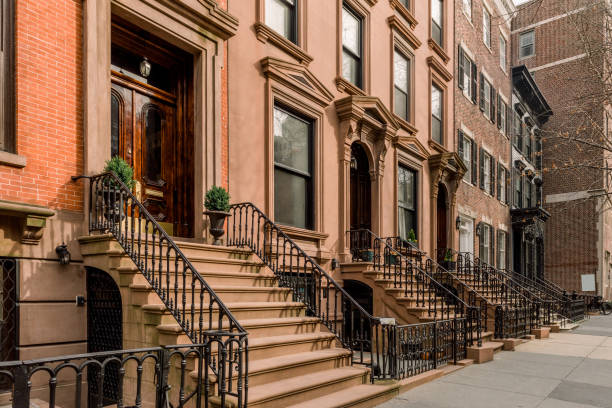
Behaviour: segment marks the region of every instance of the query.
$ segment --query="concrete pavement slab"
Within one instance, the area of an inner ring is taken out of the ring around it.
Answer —
[[[484,375],[495,376],[498,372],[516,375],[534,376],[553,379],[563,379],[584,359],[579,359],[572,364],[552,364],[534,359],[532,360],[529,359],[501,358],[513,353],[500,353],[495,356],[495,360],[488,364],[476,366]],[[457,375],[468,374],[467,369],[457,373]],[[528,355],[537,356],[537,354],[529,353],[524,353]],[[558,356],[549,356],[558,359]],[[517,352],[512,355],[517,355]]]
[[[607,360],[600,360],[588,358],[581,363],[567,376],[566,380],[576,382],[591,384],[606,387],[612,387],[612,363]]]
[[[591,359],[593,359],[612,360],[612,347],[598,347],[592,351],[587,357]]]
[[[612,388],[578,382],[567,381],[563,381],[550,395],[551,398],[603,408],[612,408]]]
[[[595,336],[583,334],[569,333],[551,333],[549,340],[549,342],[556,343],[569,344],[582,345],[586,346],[590,345],[595,346],[601,345],[606,339],[599,336]]]
[[[581,404],[566,401],[562,401],[557,399],[552,398],[548,398],[542,402],[537,408],[599,408],[592,405],[588,405],[580,403]]]
[[[537,364],[544,364],[558,366],[568,366],[573,368],[579,364],[584,358],[582,357],[568,356],[547,354],[515,352],[496,353],[494,362],[499,361],[511,360],[514,361],[522,361]]]
[[[516,351],[531,353],[541,353],[558,355],[563,356],[585,357],[593,351],[596,346],[588,345],[582,345],[552,342],[544,340],[542,341],[533,341],[521,345],[516,348]],[[546,342],[548,344],[542,344]]]

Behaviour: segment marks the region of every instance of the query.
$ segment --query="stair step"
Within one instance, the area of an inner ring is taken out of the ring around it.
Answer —
[[[253,339],[249,338],[249,360],[254,361],[259,359],[275,357],[298,352],[315,351],[340,345],[335,335],[329,332],[322,331],[320,332],[296,334],[255,338]]]
[[[293,293],[290,288],[273,287],[261,287],[230,285],[215,285],[213,289],[215,292],[224,303],[241,302],[282,302],[291,301],[293,297]],[[130,289],[141,292],[146,296],[142,299],[137,300],[143,303],[133,303],[136,304],[149,304],[160,303],[156,293],[148,283],[144,284],[133,284],[129,285]],[[184,290],[181,283],[178,288],[179,300],[182,296],[183,290],[187,293],[187,298],[191,299],[192,288],[189,286]],[[171,299],[175,297],[174,288],[171,284],[169,294]],[[196,298],[199,297],[200,288],[196,286]],[[162,289],[166,290],[166,282],[163,282]]]
[[[398,392],[399,386],[395,384],[384,385],[362,384],[329,394],[309,401],[290,406],[289,408],[313,408],[311,407],[324,408],[353,407],[374,407],[394,397]]]
[[[271,287],[276,285],[277,279],[271,272],[262,271],[258,273],[250,272],[214,271],[198,271],[208,285],[212,287],[219,285],[224,286],[240,286]],[[120,273],[121,285],[126,286],[132,284],[143,284],[148,282],[145,277],[135,266],[129,267],[124,266],[116,269]],[[175,278],[175,272],[170,273],[170,282],[171,288],[174,284]],[[179,272],[178,280],[180,285],[182,285],[183,275]],[[186,276],[186,284],[189,285],[192,277]],[[155,272],[155,277],[159,278],[159,273]],[[164,284],[166,284],[165,277],[162,273],[164,277]]]
[[[286,407],[295,404],[304,403],[331,393],[354,386],[362,385],[368,376],[368,372],[365,368],[349,367],[343,367],[299,376],[268,383],[264,385],[249,387],[249,396],[248,402],[250,407],[260,407],[264,408],[273,407]],[[234,397],[228,397],[230,403],[235,403]],[[218,406],[218,402],[213,400],[213,405]]]
[[[225,303],[225,305],[239,321],[244,319],[267,318],[298,317],[304,315],[307,306],[300,302],[237,302],[235,303]],[[145,324],[162,324],[174,322],[174,317],[163,303],[156,304],[148,304],[141,306],[146,315]],[[206,321],[208,318],[210,304],[205,304],[202,306],[199,304],[194,304],[195,313],[199,315],[200,310],[202,310],[204,318]],[[219,308],[218,304],[214,303],[212,309],[214,321],[218,315]],[[189,299],[187,306],[191,311],[191,304]]]

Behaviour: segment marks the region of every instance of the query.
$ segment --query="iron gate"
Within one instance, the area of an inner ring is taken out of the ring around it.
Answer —
[[[6,258],[0,257],[0,361],[10,361],[18,359],[17,346],[17,263],[14,258]],[[0,377],[0,390],[4,390],[11,387],[6,378]]]
[[[122,305],[120,292],[113,278],[103,271],[92,268],[87,268],[87,301],[88,353],[122,350],[123,346],[122,341]],[[116,404],[118,399],[119,371],[120,367],[118,363],[111,362],[106,366],[104,374],[104,382],[102,388],[104,405]],[[88,386],[90,407],[96,406],[92,402],[98,400],[99,386],[97,381],[93,380],[99,376],[97,372],[99,369],[91,367],[88,371]]]

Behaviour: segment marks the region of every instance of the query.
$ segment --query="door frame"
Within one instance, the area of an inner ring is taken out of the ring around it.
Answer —
[[[223,42],[237,33],[238,20],[208,0],[194,2],[187,0],[176,0],[171,3],[159,0],[83,0],[84,58],[85,69],[83,78],[84,90],[84,159],[83,170],[86,175],[100,174],[110,156],[110,103],[101,105],[100,101],[110,101],[111,86],[110,71],[111,22],[113,16],[117,16],[149,32],[192,55],[194,106],[193,112],[194,134],[194,175],[192,208],[194,213],[193,228],[196,239],[204,235],[204,220],[202,215],[204,192],[214,185],[223,185],[221,158],[222,127],[219,119],[222,114],[222,71],[227,52]],[[84,200],[84,213],[89,211],[89,202]],[[83,227],[87,228],[87,219],[83,219]]]

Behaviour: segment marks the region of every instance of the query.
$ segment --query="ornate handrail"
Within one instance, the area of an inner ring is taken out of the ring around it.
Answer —
[[[372,367],[371,382],[387,374],[388,368],[389,345],[382,335],[383,325],[380,318],[371,315],[277,225],[252,203],[247,202],[231,205],[228,223],[227,246],[248,247],[271,269],[278,278],[280,286],[292,289],[294,299],[305,304],[309,315],[317,317],[337,337],[344,347],[353,351],[353,360],[360,364]]]
[[[428,317],[432,317],[436,320],[452,318],[451,314],[466,318],[470,329],[468,333],[470,344],[473,344],[473,332],[476,331],[476,341],[481,342],[481,328],[479,308],[465,303],[449,286],[440,282],[419,265],[420,261],[415,261],[405,254],[392,246],[393,242],[391,238],[381,238],[367,228],[348,231],[354,261],[364,258],[363,253],[373,249],[372,264],[375,270],[382,272],[384,279],[392,280],[394,288],[401,288],[403,296],[412,296],[418,306],[427,308]],[[423,251],[413,251],[413,255],[418,257],[425,256]]]
[[[247,333],[230,311],[187,258],[173,240],[120,179],[112,171],[93,176],[73,176],[73,181],[83,178],[89,180],[89,232],[110,232],[146,279],[183,330],[194,344],[202,343],[206,337],[206,332],[212,330],[223,333],[230,343],[228,352],[223,355],[219,354],[219,365],[208,367],[216,373],[221,365],[228,365],[230,374],[225,382],[221,381],[217,384],[219,394],[224,401],[227,394],[236,397],[240,406],[246,406],[248,358],[248,340]],[[234,388],[233,376],[238,377]]]

